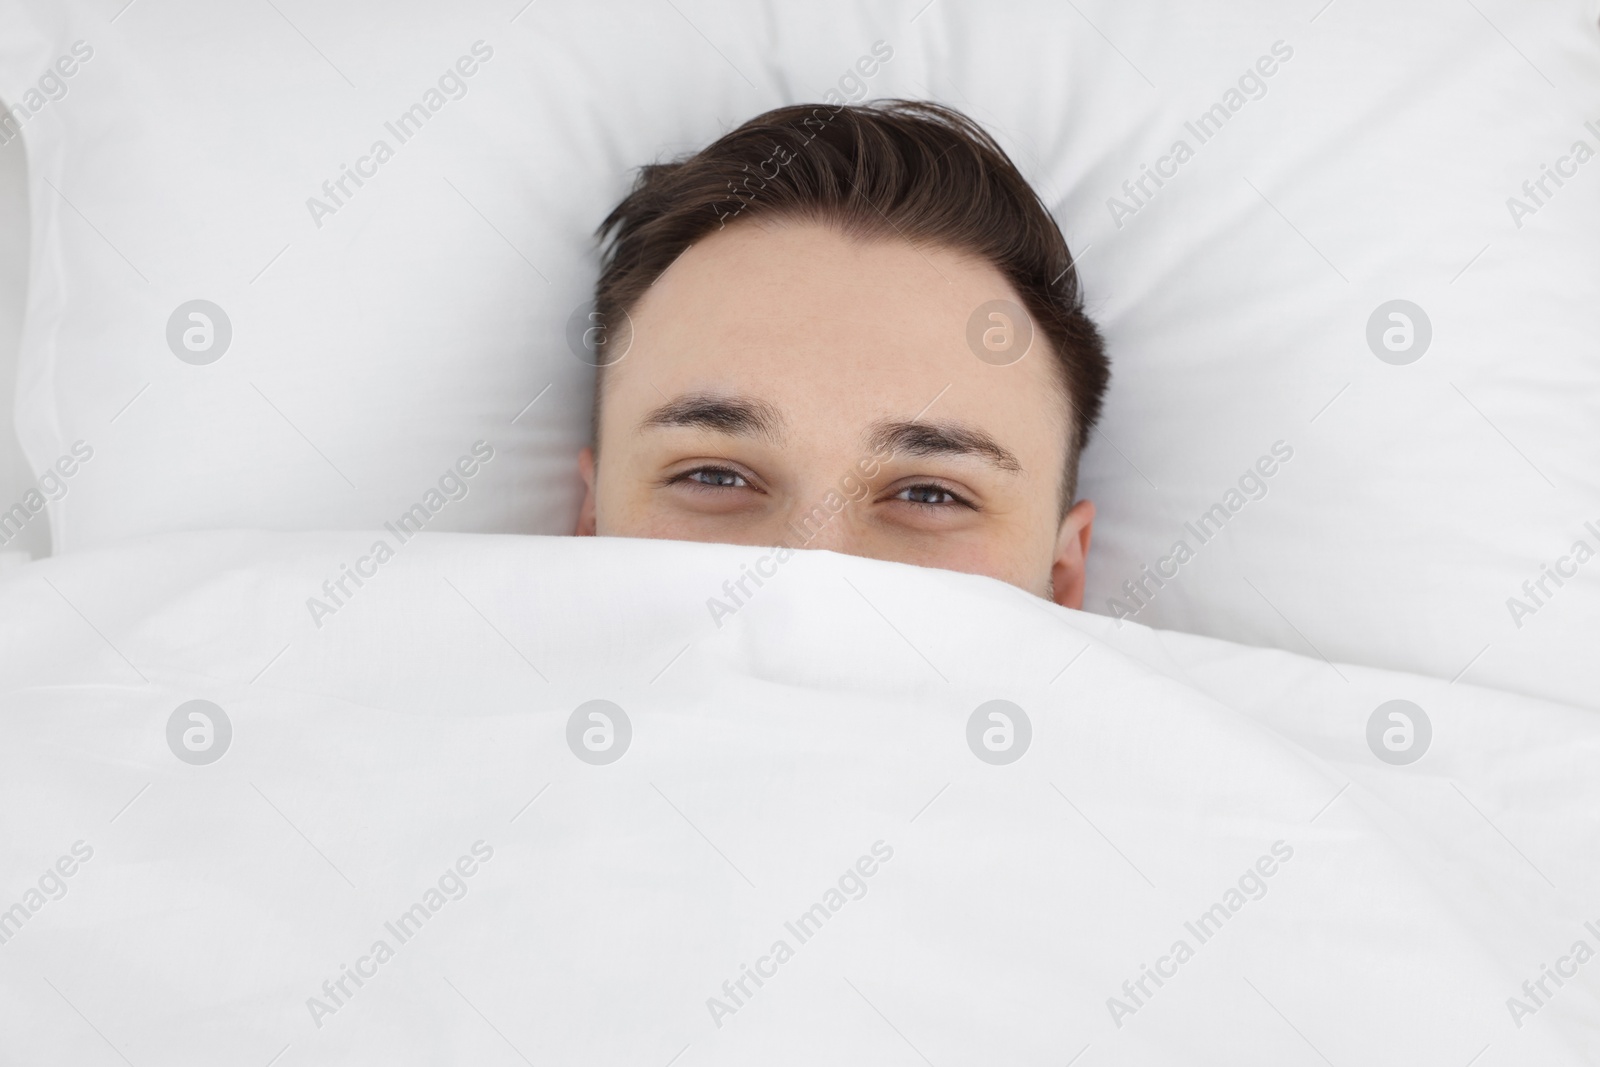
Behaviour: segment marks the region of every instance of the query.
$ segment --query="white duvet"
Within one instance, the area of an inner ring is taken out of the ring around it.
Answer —
[[[422,534],[374,555],[373,533],[174,535],[32,564],[0,580],[0,910],[0,1062],[8,1064],[904,1064],[1576,1064],[1600,1060],[1600,729],[1593,713],[1473,687],[1153,630],[1058,608],[990,580],[811,552],[774,567],[759,549],[605,540]],[[1373,712],[1396,699],[1423,710],[1395,720]]]

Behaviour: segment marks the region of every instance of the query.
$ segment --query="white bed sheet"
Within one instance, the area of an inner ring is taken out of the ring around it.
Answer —
[[[1563,1064],[1600,1057],[1599,962],[1556,985],[1544,975],[1580,940],[1599,948],[1600,728],[1592,714],[1503,692],[1172,634],[1056,608],[991,580],[821,553],[798,553],[718,625],[706,603],[766,555],[755,548],[596,539],[424,534],[405,543],[316,625],[306,601],[366,554],[376,535],[227,533],[168,535],[37,562],[0,579],[0,908],[12,907],[64,856],[74,873],[0,944],[0,1062],[187,1063],[984,1064]],[[1389,766],[1367,748],[1368,716],[1390,699],[1414,700],[1432,721],[1432,745],[1415,764]],[[571,712],[593,698],[615,701],[633,724],[628,751],[606,766],[581,761],[565,740]],[[968,717],[991,699],[1023,707],[1034,735],[1021,760],[991,766],[967,746]],[[196,698],[225,709],[233,739],[217,762],[193,766],[168,749],[168,718]],[[876,847],[892,850],[804,943],[787,928]],[[387,928],[460,861],[474,873],[402,942]],[[1277,857],[1202,942],[1190,925],[1277,848]],[[722,989],[749,965],[772,973],[737,1003]],[[371,974],[337,1003],[322,988],[358,965]],[[1131,996],[1147,964],[1172,973]],[[1522,984],[1544,978],[1549,995],[1532,1005]],[[383,939],[394,957],[361,963]]]

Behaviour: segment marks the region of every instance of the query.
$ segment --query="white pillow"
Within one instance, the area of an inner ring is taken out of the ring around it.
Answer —
[[[1479,2],[1457,8],[1336,3],[1296,18],[1161,28],[1130,11],[1097,24],[1159,86],[1160,116],[1138,127],[1068,199],[1062,217],[1084,224],[1084,270],[1115,361],[1107,414],[1081,489],[1099,505],[1088,607],[1165,627],[1600,706],[1600,555],[1579,566],[1574,555],[1600,550],[1600,155],[1600,7],[1591,1],[1536,5]],[[1194,155],[1118,229],[1105,200],[1184,138]],[[1228,101],[1226,92],[1278,38],[1292,49],[1257,99]],[[1189,127],[1216,102],[1241,104],[1203,144]],[[1131,601],[1123,587],[1158,566],[1176,577]],[[1398,300],[1421,306],[1432,331],[1424,351],[1422,318],[1390,319]],[[1531,197],[1522,187],[1549,166],[1570,174]],[[1557,564],[1573,575],[1543,578]]]
[[[1342,0],[1289,13],[1267,0],[1230,4],[1226,17],[1187,5],[914,2],[870,12],[855,3],[632,2],[597,5],[383,2],[222,5],[172,0],[108,10],[102,0],[26,0],[0,8],[0,95],[26,105],[35,237],[19,396],[19,428],[34,468],[50,465],[80,439],[95,449],[50,515],[60,552],[171,528],[376,526],[413,508],[479,440],[495,454],[428,523],[432,530],[567,532],[578,500],[573,455],[586,438],[592,371],[568,349],[568,319],[589,297],[596,267],[592,231],[644,162],[694,149],[765,108],[827,95],[935,97],[965,109],[997,134],[1061,220],[1115,361],[1107,418],[1085,460],[1082,489],[1100,506],[1088,605],[1097,612],[1187,536],[1193,553],[1136,613],[1139,622],[1474,681],[1591,705],[1600,682],[1600,560],[1513,621],[1506,600],[1600,521],[1600,367],[1596,363],[1600,162],[1589,162],[1516,221],[1506,202],[1581,139],[1600,147],[1600,66],[1593,0],[1527,5],[1498,0],[1441,9]],[[1368,348],[1369,316],[1396,298],[1424,308],[1433,338],[1419,362],[1393,366]],[[216,363],[189,365],[168,346],[169,318],[194,299],[224,308],[233,338]],[[1265,499],[1227,495],[1281,441]],[[1184,526],[1220,502],[1228,520],[1204,545]],[[880,40],[893,54],[869,79],[853,70]],[[390,129],[417,104],[420,130]]]

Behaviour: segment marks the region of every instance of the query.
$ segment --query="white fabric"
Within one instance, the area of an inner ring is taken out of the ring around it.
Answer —
[[[0,579],[0,907],[9,907],[63,856],[75,872],[0,947],[0,1060],[48,1063],[279,1063],[916,1063],[1242,1064],[1593,1063],[1600,1051],[1594,960],[1515,1022],[1506,1002],[1584,941],[1595,950],[1600,726],[1591,714],[1506,693],[1173,634],[1059,609],[991,580],[814,552],[772,565],[760,550],[659,542],[431,534],[410,540],[317,626],[305,602],[368,552],[374,535],[179,533],[37,562]],[[1364,740],[1372,709],[1396,697],[1415,701],[1433,721],[1433,745],[1409,767],[1380,763]],[[564,740],[569,714],[591,699],[614,700],[632,720],[632,745],[609,766],[581,762]],[[990,766],[967,747],[968,716],[996,698],[1024,708],[1034,737],[1020,761]],[[190,766],[167,747],[168,717],[196,698],[223,707],[234,733],[220,761]],[[804,944],[785,930],[879,842],[892,851]],[[1203,944],[1187,928],[1278,843],[1290,854]],[[382,938],[395,952],[318,1027],[306,1002]],[[795,953],[720,1025],[706,1004],[782,938]],[[1117,1025],[1107,1002],[1182,939],[1194,954]],[[474,871],[403,944],[385,929],[465,856]],[[717,626],[706,601],[756,567],[775,574]]]
[[[20,138],[0,145],[0,508],[7,508],[37,482],[16,436],[14,409],[18,348],[26,290],[28,221],[25,159]],[[0,529],[0,570],[26,561],[32,555],[47,555],[49,546],[47,519],[40,515],[33,527],[18,533],[13,527],[9,537]]]
[[[1600,49],[1594,0],[1368,5],[1025,3],[778,4],[728,0],[529,5],[378,0],[234,5],[168,0],[108,12],[104,0],[15,0],[0,7],[0,95],[16,103],[80,40],[94,53],[28,121],[35,243],[19,402],[26,450],[37,471],[85,439],[98,453],[51,514],[59,551],[178,528],[371,528],[405,508],[477,439],[498,453],[471,495],[435,518],[435,530],[567,532],[578,500],[573,457],[587,430],[590,371],[567,350],[565,327],[595,278],[591,232],[643,162],[690,150],[768,107],[838,93],[935,97],[965,109],[996,132],[1063,224],[1117,368],[1105,424],[1085,459],[1083,491],[1100,505],[1089,601],[1098,613],[1185,539],[1194,554],[1153,597],[1123,601],[1151,625],[1526,691],[1592,707],[1600,684],[1600,562],[1532,601],[1522,591],[1600,520],[1600,367],[1592,357],[1600,323],[1600,161],[1572,162],[1577,141],[1600,150]],[[168,351],[164,328],[178,305],[200,297],[223,306],[235,329],[231,349],[211,366],[187,366]],[[1368,350],[1368,317],[1395,298],[1420,304],[1431,323],[1432,344],[1418,363],[1394,367]],[[385,128],[481,42],[492,54],[404,145]],[[332,215],[314,219],[308,202],[385,138],[396,153]],[[1278,440],[1294,451],[1257,502],[1227,495]],[[1203,546],[1184,526],[1218,503],[1230,517]],[[1186,126],[1220,103],[1227,122],[1203,141]],[[880,40],[894,53],[868,80],[852,71]],[[1570,174],[1531,199],[1522,187],[1550,166]],[[1129,194],[1148,166],[1176,176]],[[1162,163],[1182,138],[1193,156]]]

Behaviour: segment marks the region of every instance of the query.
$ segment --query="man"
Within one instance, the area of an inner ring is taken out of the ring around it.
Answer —
[[[1077,463],[1100,408],[1110,372],[1099,333],[1083,311],[1070,254],[1050,214],[993,139],[958,111],[927,103],[892,101],[868,106],[793,106],[762,114],[684,161],[643,167],[635,187],[599,228],[610,240],[597,288],[598,364],[595,446],[578,457],[587,490],[577,533],[821,549],[987,575],[1081,609],[1094,507],[1075,498]]]

